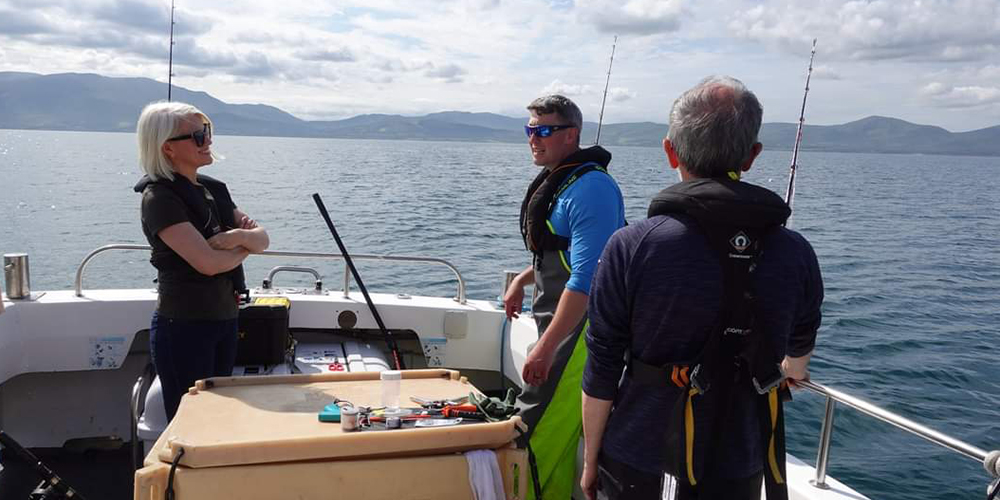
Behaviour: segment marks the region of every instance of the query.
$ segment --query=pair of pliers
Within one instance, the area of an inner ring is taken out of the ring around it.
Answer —
[[[427,409],[428,414],[434,414],[438,413],[445,418],[459,418],[475,420],[486,420],[486,415],[480,411],[476,405],[470,404],[465,404],[461,405],[446,405],[439,409]]]
[[[457,406],[462,405],[468,402],[468,396],[464,396],[458,398],[448,399],[429,400],[417,397],[411,397],[410,400],[420,405],[421,407],[429,409],[441,409],[450,406]]]

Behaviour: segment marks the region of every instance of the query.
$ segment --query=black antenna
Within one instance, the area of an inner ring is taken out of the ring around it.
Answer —
[[[599,144],[601,129],[603,121],[603,117],[607,95],[609,87],[611,71],[612,67],[617,38],[617,34],[614,39],[607,75],[606,85],[604,91],[601,108],[597,133],[595,141],[595,145]]]
[[[174,25],[174,12],[175,8],[174,4],[174,0],[171,0],[170,30],[169,49],[168,72],[168,102],[171,101],[172,95],[172,76],[174,76],[172,69],[172,55],[174,43],[173,37]]]

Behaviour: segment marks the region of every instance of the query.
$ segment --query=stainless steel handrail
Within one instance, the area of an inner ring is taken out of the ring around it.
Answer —
[[[868,402],[837,390],[811,381],[798,381],[797,384],[827,398],[826,410],[821,432],[821,438],[817,455],[816,477],[812,484],[818,488],[826,489],[826,474],[829,458],[830,441],[833,427],[834,408],[837,401],[868,415],[911,433],[933,443],[952,450],[979,462],[988,468],[987,457],[999,453],[995,451],[988,453],[982,449],[946,435],[902,416],[878,407]],[[997,472],[990,470],[991,475],[995,476]]]
[[[371,255],[361,254],[352,254],[352,259],[359,260],[386,261],[435,264],[442,265],[448,268],[454,273],[458,283],[458,296],[454,299],[461,304],[466,304],[466,282],[456,267],[446,260],[436,258],[415,256]],[[150,251],[150,247],[146,245],[122,244],[110,244],[98,248],[90,252],[82,261],[77,270],[74,284],[75,294],[79,297],[83,296],[82,278],[85,268],[96,255],[111,250],[141,250]],[[343,255],[339,254],[306,252],[274,251],[266,251],[256,255],[272,257],[316,258],[325,259],[343,259]],[[345,277],[345,287],[343,291],[345,297],[349,296],[349,279]],[[347,271],[347,267],[345,262],[345,274]]]
[[[311,274],[315,280],[315,292],[322,292],[322,278],[318,271],[310,267],[294,266],[289,266],[281,265],[273,268],[268,272],[267,276],[264,280],[261,288],[266,289],[272,289],[274,277],[278,272],[293,272]]]

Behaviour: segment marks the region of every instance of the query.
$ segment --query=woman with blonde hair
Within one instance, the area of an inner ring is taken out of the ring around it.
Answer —
[[[174,102],[157,102],[146,106],[139,117],[137,129],[140,162],[145,175],[133,189],[142,194],[141,213],[142,229],[152,248],[151,263],[157,270],[158,302],[151,321],[150,340],[153,361],[161,381],[167,418],[172,419],[177,410],[182,395],[197,379],[230,375],[235,361],[239,294],[246,286],[241,262],[250,254],[264,251],[270,243],[266,231],[234,204],[224,183],[199,173],[199,169],[211,164],[216,158],[212,151],[212,123],[206,114],[191,105]]]

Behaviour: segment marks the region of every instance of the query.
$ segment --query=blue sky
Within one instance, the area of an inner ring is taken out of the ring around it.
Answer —
[[[175,84],[194,90],[203,90],[227,102],[272,104],[305,119],[339,119],[365,113],[421,114],[445,110],[484,111],[520,116],[529,100],[545,92],[563,92],[579,103],[587,120],[597,120],[613,38],[619,36],[605,118],[606,122],[665,121],[672,100],[707,74],[728,74],[743,80],[762,99],[766,122],[797,120],[811,40],[819,40],[806,121],[815,124],[838,124],[877,114],[962,131],[1000,124],[1000,2],[993,0],[804,1],[784,0],[362,0],[177,1],[174,62]],[[170,0],[0,0],[0,71],[82,72],[166,80]]]

